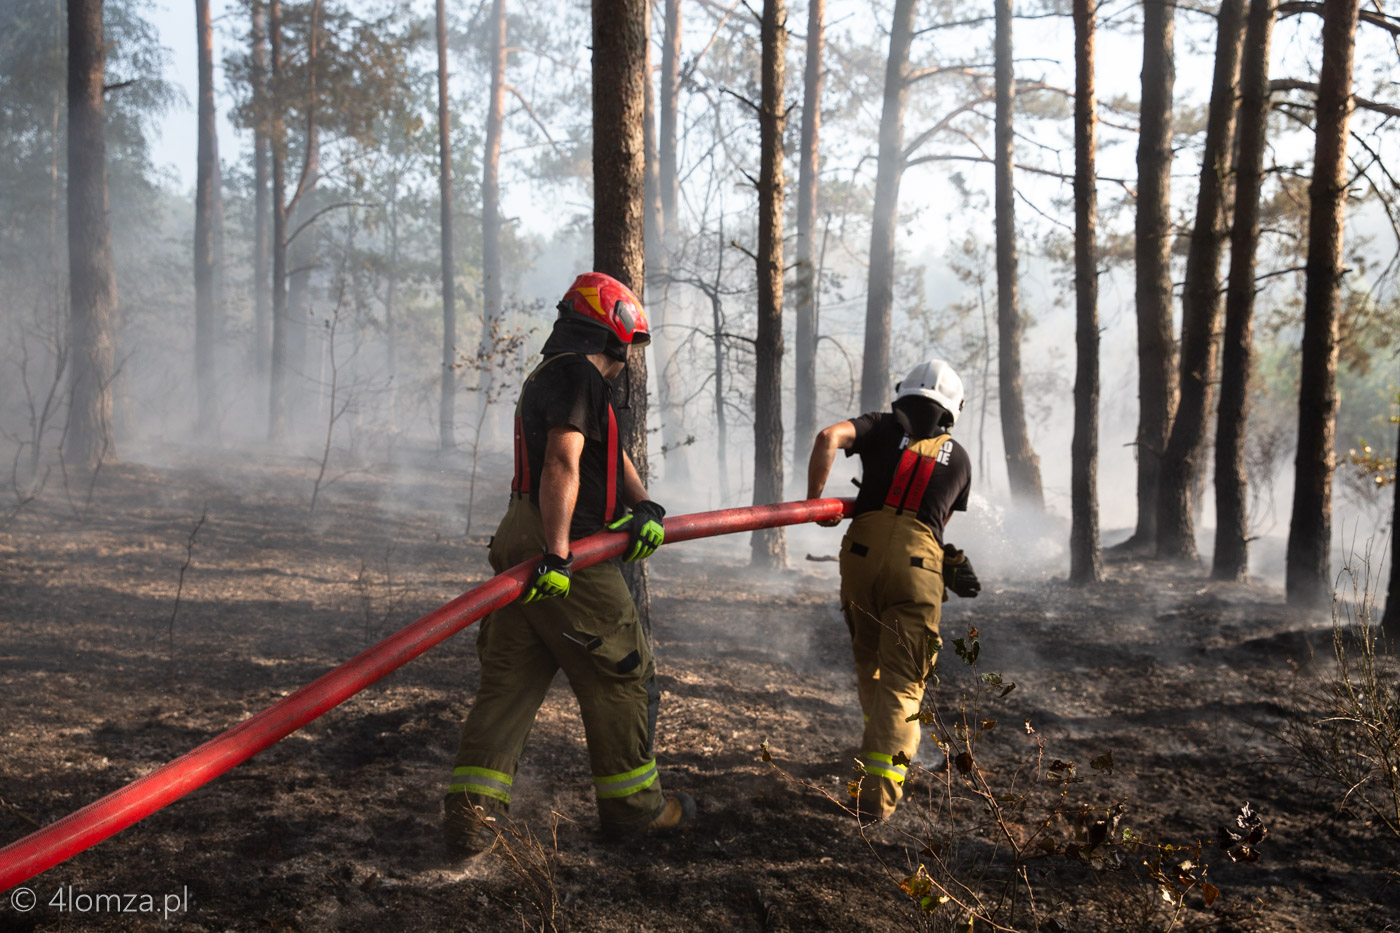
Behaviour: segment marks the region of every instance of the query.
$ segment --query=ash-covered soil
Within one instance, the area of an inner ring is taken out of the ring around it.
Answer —
[[[1400,844],[1334,788],[1313,786],[1281,737],[1333,672],[1330,615],[1287,610],[1275,589],[1206,582],[1203,571],[1111,560],[1107,583],[1081,590],[1047,574],[1007,580],[985,571],[982,597],[946,606],[933,731],[959,743],[961,721],[979,743],[967,776],[926,740],[897,820],[866,830],[842,808],[861,727],[833,563],[805,561],[807,536],[784,575],[751,573],[745,536],[666,547],[651,561],[655,650],[663,696],[658,743],[665,784],[697,796],[699,821],[677,838],[614,843],[598,835],[582,730],[572,695],[561,678],[545,701],[520,768],[512,825],[495,851],[460,870],[439,859],[439,811],[456,737],[478,676],[471,628],[223,777],[28,883],[38,903],[25,913],[0,894],[0,930],[605,930],[610,931],[963,929],[973,899],[1016,930],[1400,930]],[[413,469],[383,465],[338,480],[309,513],[311,473],[296,462],[105,467],[87,505],[52,490],[0,532],[0,845],[9,843],[128,783],[272,703],[489,575],[484,550],[492,521],[464,533],[465,474],[426,458]],[[1248,801],[1269,829],[1256,862],[1234,864],[1213,841]],[[1220,893],[1210,906],[1199,883],[1176,910],[1142,864],[1163,849],[1120,845],[1125,830],[1157,845],[1182,846],[1159,860],[1165,875],[1211,883]],[[112,893],[179,897],[173,913],[116,913],[81,898]],[[953,898],[926,915],[900,885],[923,865]],[[977,668],[957,658],[950,642],[976,628]],[[1098,819],[1110,819],[1113,845],[1083,848]],[[1005,698],[979,675],[1017,684]],[[1010,859],[1013,846],[1029,851],[1022,875]],[[502,490],[480,484],[476,494],[496,503]],[[834,554],[839,530],[818,539]]]

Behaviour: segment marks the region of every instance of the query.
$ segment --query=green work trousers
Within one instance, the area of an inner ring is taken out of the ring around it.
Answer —
[[[563,669],[579,702],[603,829],[623,833],[642,828],[665,805],[652,747],[660,693],[655,684],[653,659],[624,579],[613,561],[574,571],[569,595],[527,605],[516,601],[485,618],[477,642],[482,681],[462,730],[448,795],[461,794],[489,815],[507,813],[518,762],[537,712],[558,669]],[[492,566],[498,573],[542,553],[544,537],[539,509],[526,498],[514,496],[496,533],[489,554]]]
[[[865,769],[859,801],[861,813],[888,819],[902,795],[908,762],[914,757],[921,735],[920,722],[907,720],[919,712],[927,678],[932,671],[938,648],[938,627],[943,596],[942,549],[930,529],[911,514],[887,507],[855,517],[842,542],[840,561],[842,609],[851,635],[860,702],[865,719],[861,758]]]

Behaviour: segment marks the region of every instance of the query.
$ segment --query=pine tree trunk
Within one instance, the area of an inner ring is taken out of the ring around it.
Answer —
[[[441,351],[439,422],[439,441],[441,451],[451,450],[455,445],[455,390],[456,330],[452,197],[452,174],[447,45],[447,26],[445,0],[436,0],[435,11],[436,29],[439,143],[441,285],[443,333]],[[499,255],[497,243],[496,268],[492,269],[487,255],[492,239],[489,229],[492,220],[497,223],[496,236],[500,236],[498,218],[490,216],[495,194],[493,173],[494,163],[499,157],[499,124],[497,128],[493,161],[488,120],[487,179],[483,184],[484,243],[484,275],[488,297],[494,280],[499,301]],[[496,0],[495,13],[499,16],[498,27],[504,23],[504,0]],[[492,108],[496,108],[497,78],[493,71],[492,86],[493,95]]]
[[[216,306],[215,217],[219,180],[214,89],[212,32],[208,0],[195,0],[198,57],[197,170],[195,201],[194,248],[195,330],[194,362],[197,411],[196,430],[201,436],[208,435],[215,423],[215,391],[214,350],[217,310]]]
[[[1226,298],[1226,319],[1222,345],[1221,378],[1215,458],[1216,531],[1212,577],[1224,580],[1245,580],[1248,567],[1247,480],[1244,463],[1249,380],[1252,368],[1252,321],[1255,287],[1255,262],[1260,226],[1260,201],[1270,99],[1268,65],[1277,0],[1251,0],[1241,68],[1241,93],[1234,216],[1231,233],[1231,261]]]
[[[504,310],[503,287],[502,232],[500,197],[500,166],[507,64],[507,0],[493,0],[491,27],[491,71],[482,182],[483,292],[484,312],[482,333],[478,355],[485,367],[478,372],[478,414],[487,401],[493,379],[494,333],[502,323]]]
[[[273,225],[272,242],[272,328],[270,353],[268,439],[274,442],[279,441],[286,435],[287,409],[287,298],[286,293],[287,235],[286,185],[285,181],[286,135],[283,103],[279,94],[269,101],[269,144],[271,161]],[[280,88],[283,74],[282,59],[281,0],[269,0],[269,33],[271,57],[271,83],[274,88]]]
[[[303,165],[303,174],[298,186],[301,193],[294,206],[289,205],[287,213],[292,228],[289,232],[286,307],[286,330],[289,415],[293,425],[300,424],[307,412],[317,373],[309,368],[308,355],[311,332],[311,284],[312,270],[316,263],[315,226],[307,223],[318,209],[317,184],[319,177],[319,136],[312,122],[306,136],[308,157]]]
[[[1021,349],[1024,321],[1019,308],[1018,253],[1015,236],[1013,165],[1013,114],[1014,88],[1012,28],[1012,6],[1010,0],[996,0],[995,69],[996,91],[995,142],[995,206],[999,351],[998,356],[1000,411],[1010,490],[1014,501],[1039,511],[1043,509],[1043,492],[1038,459],[1029,441],[1024,407],[1021,368]]]
[[[1203,454],[1216,375],[1216,334],[1220,313],[1219,265],[1227,236],[1240,63],[1244,20],[1244,0],[1223,0],[1219,11],[1217,47],[1194,228],[1191,234],[1185,277],[1179,374],[1180,398],[1159,474],[1157,517],[1157,556],[1168,559],[1197,560],[1193,498],[1198,474],[1204,467]]]
[[[1396,552],[1400,547],[1400,480],[1392,488],[1393,497],[1390,552],[1391,568],[1386,605],[1381,622],[1382,634],[1394,651],[1400,651],[1400,555]],[[1400,431],[1397,431],[1397,459],[1400,459]]]
[[[1316,108],[1314,169],[1310,190],[1309,233],[1300,378],[1299,423],[1294,495],[1286,560],[1286,592],[1290,604],[1313,606],[1326,605],[1333,593],[1330,571],[1331,491],[1334,468],[1337,400],[1338,321],[1340,313],[1347,172],[1346,151],[1358,9],[1358,0],[1323,0],[1323,49]]]
[[[895,267],[895,234],[898,222],[898,197],[903,167],[903,115],[908,89],[906,82],[917,0],[895,0],[879,133],[875,195],[871,228],[866,319],[860,402],[863,411],[879,411],[887,406],[893,381],[891,375],[890,341]]]
[[[798,477],[817,429],[816,344],[817,340],[816,297],[819,286],[816,277],[816,252],[813,241],[817,218],[821,89],[825,0],[809,0],[801,136],[800,140],[797,221],[797,258],[794,282],[796,325],[794,444],[794,475]]]
[[[781,380],[783,348],[782,316],[784,263],[783,257],[784,161],[786,21],[785,0],[764,0],[761,31],[762,51],[761,99],[759,109],[761,160],[758,190],[758,320],[755,350],[755,404],[754,505],[779,502],[783,495],[783,438]],[[785,532],[781,527],[754,531],[752,538],[752,567],[779,569],[787,567]]]
[[[678,117],[682,26],[680,0],[665,0],[661,73],[660,134],[657,153],[660,236],[659,248],[648,256],[648,269],[654,269],[654,280],[661,283],[659,302],[654,290],[651,305],[657,312],[655,319],[657,325],[653,358],[658,376],[658,396],[661,408],[663,442],[666,448],[666,478],[677,486],[686,486],[690,481],[688,440],[685,434],[683,420],[684,389],[678,368],[672,361],[673,337],[667,326],[677,324],[672,315],[678,308],[670,301],[670,262],[679,247]]]
[[[594,0],[592,8],[593,46],[592,66],[593,88],[594,270],[616,277],[644,299],[645,265],[644,237],[645,148],[643,135],[647,50],[647,8],[645,0]],[[640,349],[631,350],[625,378],[615,391],[622,442],[643,480],[647,480],[647,370],[645,353]],[[623,566],[645,630],[650,631],[649,594],[645,561]]]
[[[1140,138],[1137,153],[1138,184],[1135,237],[1137,341],[1139,360],[1139,420],[1136,439],[1137,475],[1137,526],[1127,546],[1154,554],[1156,549],[1158,488],[1161,465],[1175,411],[1177,392],[1171,268],[1171,171],[1173,160],[1174,21],[1176,0],[1145,0],[1143,11],[1144,49],[1141,76]]]
[[[112,432],[115,335],[118,300],[111,246],[104,124],[105,50],[101,0],[68,0],[68,231],[70,286],[70,405],[63,453],[66,463],[91,472],[116,455]]]
[[[294,415],[304,415],[312,401],[311,392],[319,394],[320,374],[320,356],[314,374],[308,360],[311,332],[311,286],[312,272],[317,263],[315,230],[311,223],[318,209],[318,188],[320,176],[320,141],[318,117],[318,83],[321,0],[313,0],[308,31],[306,71],[308,81],[306,98],[305,141],[305,157],[301,174],[289,213],[296,221],[288,247],[291,252],[291,267],[288,272],[288,355],[290,372],[301,377],[294,382],[290,398]]]
[[[1076,208],[1075,261],[1077,372],[1074,392],[1075,402],[1074,429],[1072,444],[1072,475],[1071,582],[1086,583],[1101,581],[1103,575],[1098,516],[1097,481],[1099,375],[1099,336],[1097,306],[1096,228],[1097,218],[1096,173],[1096,110],[1094,64],[1096,0],[1074,0],[1073,14],[1076,42],[1076,87],[1074,108],[1076,164],[1074,188]]]
[[[266,126],[268,108],[266,77],[267,62],[265,12],[262,0],[253,0],[251,45],[252,94],[255,117],[254,142],[254,219],[253,258],[254,341],[253,359],[256,374],[267,373],[270,332],[269,251],[269,145]]]

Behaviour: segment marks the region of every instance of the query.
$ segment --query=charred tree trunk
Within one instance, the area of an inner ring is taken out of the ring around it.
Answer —
[[[105,460],[117,457],[112,434],[115,334],[118,299],[111,247],[104,125],[105,50],[101,0],[68,0],[68,235],[70,283],[70,405],[63,453],[66,462],[91,472]]]
[[[645,150],[642,127],[644,117],[647,51],[647,6],[645,0],[594,0],[592,8],[593,45],[592,68],[593,86],[594,270],[614,276],[642,296],[645,277],[644,224]],[[645,353],[634,349],[630,354],[619,396],[628,403],[618,412],[622,442],[644,482],[647,478],[647,370]],[[645,561],[623,566],[645,630],[650,631],[648,586]]]
[[[799,466],[808,452],[817,428],[816,345],[817,341],[816,296],[820,285],[816,278],[816,254],[813,243],[818,213],[819,143],[825,0],[809,0],[803,103],[799,161],[795,290],[796,333],[794,443],[794,474],[801,474]]]
[[[268,437],[270,441],[279,441],[286,433],[287,356],[286,243],[286,142],[285,121],[280,91],[283,76],[281,10],[280,0],[270,0],[269,7],[272,86],[279,91],[269,103],[269,141],[272,175],[273,232],[272,237],[272,326],[270,359]]]
[[[784,264],[783,255],[783,217],[785,178],[783,159],[785,61],[787,38],[785,0],[764,0],[761,30],[762,52],[761,98],[759,107],[761,162],[758,189],[758,319],[755,352],[755,403],[754,504],[779,502],[783,494],[783,437],[781,383],[783,347],[782,317]],[[752,538],[752,566],[779,570],[787,566],[785,533],[782,527],[755,531]]]
[[[494,0],[492,9],[491,72],[482,181],[483,324],[478,356],[485,364],[478,374],[478,407],[486,405],[493,377],[494,338],[503,316],[502,222],[500,200],[500,164],[506,84],[507,48],[507,15],[506,0]]]
[[[1018,253],[1015,237],[1013,166],[1013,119],[1014,87],[1011,0],[996,0],[995,69],[996,95],[995,137],[995,205],[999,354],[998,358],[1000,411],[1010,490],[1014,501],[1039,511],[1043,509],[1043,492],[1038,459],[1029,441],[1024,405],[1021,369],[1021,346],[1025,324],[1019,308]]]
[[[1144,46],[1141,79],[1140,137],[1137,153],[1138,184],[1135,236],[1137,341],[1139,360],[1139,420],[1136,439],[1137,475],[1137,525],[1127,546],[1152,553],[1156,551],[1158,489],[1161,464],[1175,411],[1177,391],[1171,269],[1171,219],[1170,198],[1173,151],[1174,31],[1175,0],[1144,0]]]
[[[265,121],[267,117],[267,43],[264,6],[261,0],[254,0],[252,11],[251,59],[252,89],[255,117],[254,142],[254,226],[253,249],[254,347],[253,357],[255,372],[262,374],[267,371],[270,333],[269,250],[269,143]]]
[[[867,306],[860,400],[862,411],[883,410],[887,405],[891,384],[890,336],[895,268],[895,235],[898,219],[898,197],[903,167],[903,114],[908,91],[907,74],[917,0],[896,0],[886,69],[882,113],[879,134],[876,181],[869,256]]]
[[[1263,161],[1270,105],[1269,58],[1277,0],[1251,0],[1241,68],[1241,90],[1234,216],[1231,233],[1230,266],[1226,299],[1226,320],[1222,347],[1221,380],[1215,458],[1216,533],[1212,577],[1224,580],[1245,580],[1248,566],[1247,483],[1244,462],[1249,379],[1252,368],[1252,320],[1255,286],[1255,261],[1259,235]]]
[[[1223,0],[1219,11],[1217,47],[1195,221],[1190,240],[1183,297],[1182,332],[1179,369],[1180,399],[1159,473],[1157,555],[1163,559],[1197,560],[1193,500],[1207,431],[1216,366],[1216,332],[1220,310],[1219,265],[1228,230],[1227,221],[1233,158],[1241,47],[1243,38],[1244,0]]]
[[[1330,572],[1331,490],[1335,464],[1336,374],[1338,355],[1338,327],[1343,273],[1343,244],[1347,173],[1346,154],[1358,9],[1358,0],[1323,0],[1323,49],[1316,107],[1314,171],[1310,189],[1309,233],[1300,380],[1299,422],[1294,495],[1286,561],[1286,592],[1290,604],[1314,606],[1326,604],[1333,593]]]
[[[455,401],[456,328],[452,201],[452,177],[447,45],[447,25],[445,0],[436,0],[436,28],[439,141],[441,284],[443,333],[441,352],[439,423],[439,449],[446,451],[454,448]],[[484,227],[499,219],[490,215],[495,193],[492,185],[483,182]],[[493,278],[490,263],[488,259],[483,270],[488,296]],[[498,88],[497,75],[492,71],[492,108],[495,113]],[[504,0],[496,0],[495,12],[504,24]],[[488,178],[493,169],[488,122]],[[497,248],[495,275],[497,294],[499,299],[499,253]],[[499,125],[497,125],[495,159],[499,159]],[[492,242],[488,231],[484,237],[484,244]],[[483,334],[489,333],[489,327],[483,329]],[[491,247],[484,245],[484,253]]]
[[[1096,108],[1094,70],[1096,0],[1075,0],[1073,10],[1076,56],[1076,87],[1074,107],[1076,164],[1074,188],[1076,207],[1075,260],[1077,372],[1074,392],[1075,408],[1072,448],[1072,475],[1071,582],[1086,583],[1101,581],[1103,575],[1098,516],[1097,477],[1099,374],[1099,336],[1097,306],[1096,228],[1097,218],[1096,177]]]
[[[206,436],[215,424],[215,393],[214,348],[219,310],[216,305],[216,204],[220,185],[214,88],[212,31],[208,0],[195,0],[198,59],[197,160],[194,235],[195,336],[194,359],[197,409],[196,432]]]

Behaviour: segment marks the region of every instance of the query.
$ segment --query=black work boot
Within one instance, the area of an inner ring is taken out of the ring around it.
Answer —
[[[484,809],[472,804],[462,792],[447,794],[444,800],[443,831],[444,850],[449,861],[455,863],[464,861],[485,853],[494,847],[499,837],[494,816],[488,816]]]

